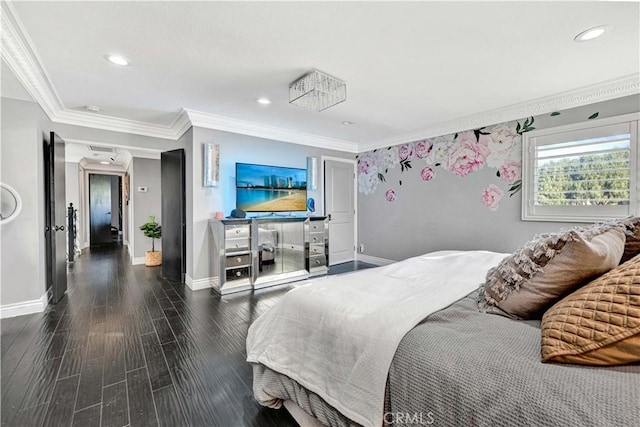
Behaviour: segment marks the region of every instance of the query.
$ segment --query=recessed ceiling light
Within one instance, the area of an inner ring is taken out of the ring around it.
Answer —
[[[100,161],[100,164],[107,165],[111,163],[107,161]]]
[[[117,55],[106,55],[105,58],[110,62],[116,65],[122,66],[126,66],[130,65],[130,62],[125,58],[121,56]]]
[[[271,101],[268,99],[263,97],[256,100],[259,104],[266,105],[271,104]]]
[[[592,40],[600,36],[610,29],[610,27],[606,25],[600,25],[602,26],[597,26],[586,30],[582,32],[575,36],[574,41],[578,42],[582,42]]]
[[[355,122],[347,121],[342,121],[341,123],[344,125],[353,125],[354,123]]]
[[[89,105],[85,106],[85,109],[92,112],[99,112],[101,111],[100,107],[93,105]]]

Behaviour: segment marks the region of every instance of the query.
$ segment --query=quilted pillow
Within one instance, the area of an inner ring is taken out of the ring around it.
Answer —
[[[625,235],[622,227],[604,227],[598,230],[582,231],[572,230],[538,236],[488,271],[485,284],[481,287],[479,297],[479,306],[482,311],[505,315],[519,319],[539,318],[547,308],[585,282],[610,270],[618,265],[624,251]]]
[[[640,255],[601,276],[558,302],[544,314],[542,321],[542,362],[559,362],[592,365],[615,365],[640,362]]]

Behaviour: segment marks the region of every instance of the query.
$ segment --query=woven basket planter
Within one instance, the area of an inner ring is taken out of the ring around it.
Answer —
[[[148,266],[157,266],[162,264],[162,255],[161,251],[147,251],[145,257],[145,265]]]

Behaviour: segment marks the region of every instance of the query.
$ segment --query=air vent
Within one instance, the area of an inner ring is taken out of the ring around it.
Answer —
[[[96,146],[90,145],[89,148],[91,151],[98,152],[111,153],[115,153],[115,151],[112,147],[108,147]]]

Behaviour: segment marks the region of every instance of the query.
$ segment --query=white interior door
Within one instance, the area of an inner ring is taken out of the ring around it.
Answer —
[[[329,222],[329,264],[333,265],[354,260],[355,250],[355,209],[354,186],[355,175],[354,168],[355,163],[348,160],[346,161],[325,160],[324,165],[326,214],[331,218]]]

